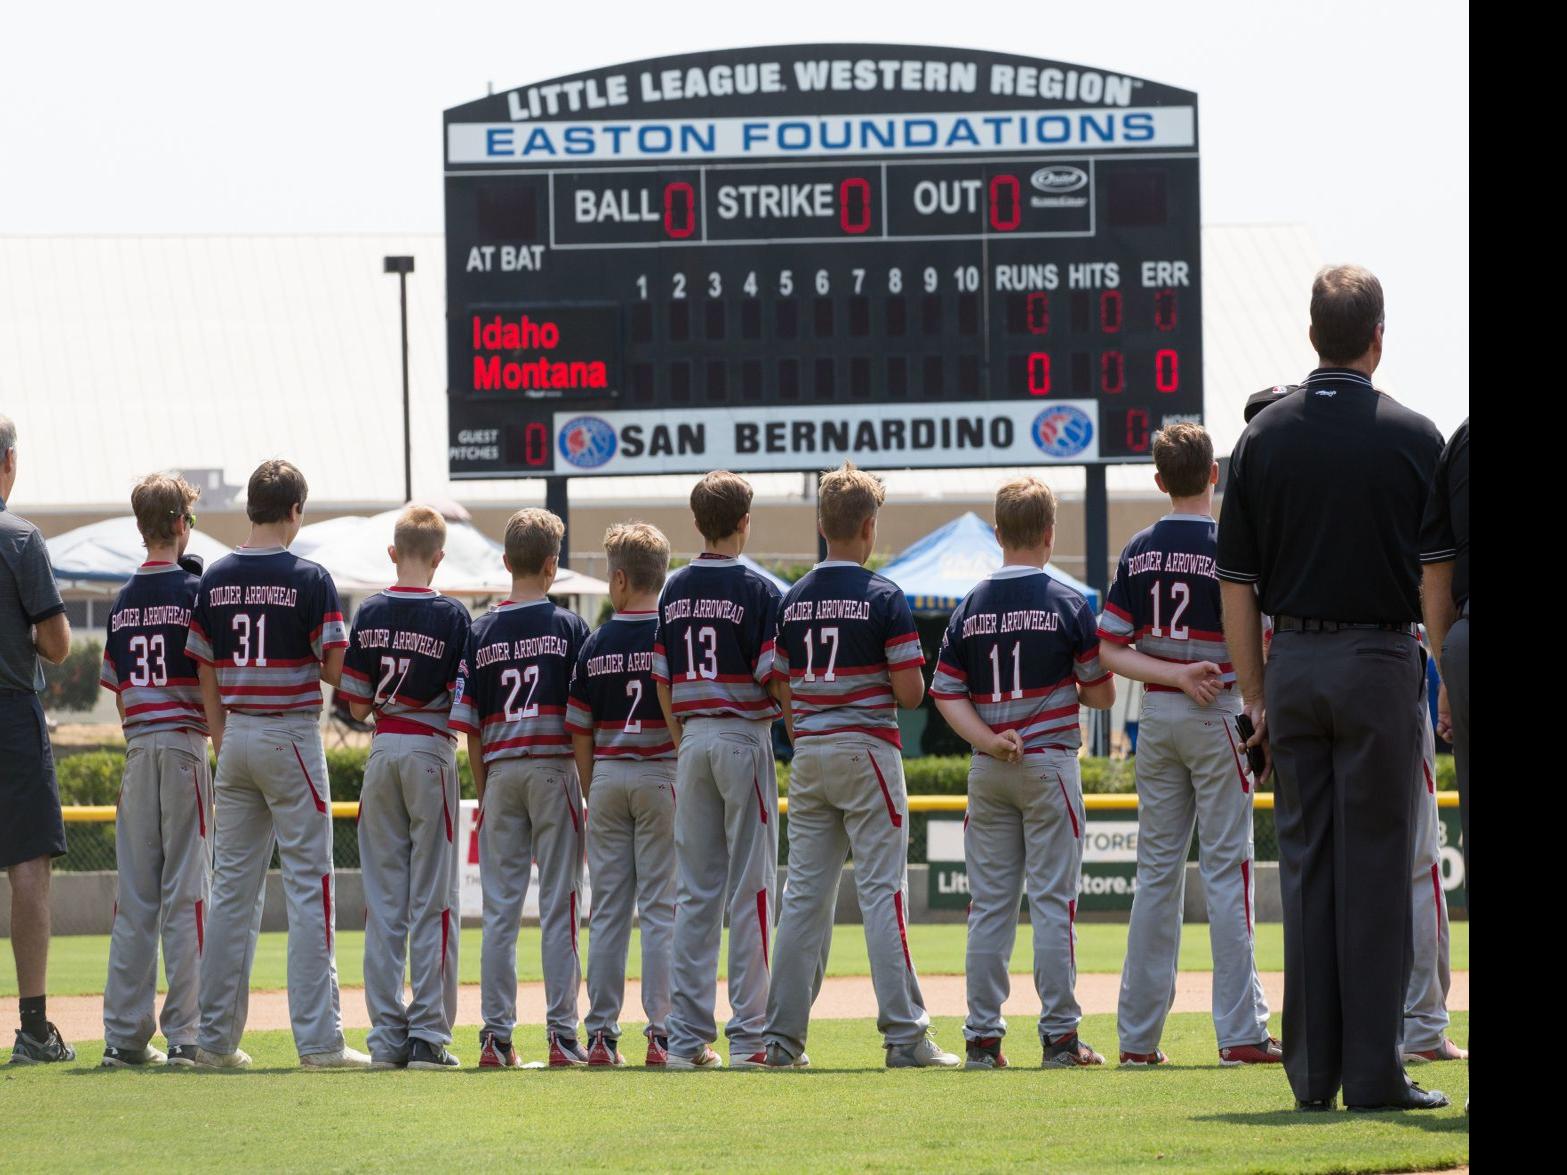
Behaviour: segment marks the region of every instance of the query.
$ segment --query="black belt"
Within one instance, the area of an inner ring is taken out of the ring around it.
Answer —
[[[1350,622],[1286,616],[1280,616],[1275,619],[1275,632],[1336,632],[1350,630],[1367,630],[1393,632],[1411,636],[1418,636],[1417,627],[1414,623],[1380,622]]]

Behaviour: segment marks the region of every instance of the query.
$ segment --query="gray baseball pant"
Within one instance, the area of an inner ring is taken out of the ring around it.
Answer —
[[[1154,1053],[1175,997],[1188,853],[1195,827],[1199,841],[1199,865],[1207,907],[1213,967],[1212,1014],[1219,1048],[1256,1044],[1268,1038],[1269,1008],[1255,967],[1252,901],[1254,858],[1252,800],[1233,717],[1242,709],[1240,696],[1227,692],[1203,708],[1181,693],[1147,691],[1143,698],[1136,761],[1136,784],[1139,798],[1137,884],[1132,908],[1117,1016],[1121,1052]]]
[[[226,1054],[237,1048],[247,1020],[249,984],[264,903],[264,881],[275,843],[279,853],[289,924],[287,977],[290,1015],[297,1051],[302,1056],[338,1051],[344,1045],[335,957],[335,899],[329,781],[316,715],[254,715],[233,712],[227,717],[215,783],[215,864],[201,980],[200,1048]]]
[[[204,925],[211,880],[211,784],[205,736],[173,729],[140,733],[129,740],[117,809],[115,827],[118,888],[104,997],[105,1043],[110,1047],[139,1052],[153,1037],[159,940],[161,936],[168,987],[158,1024],[171,1047],[196,1044]]]
[[[601,1031],[617,1041],[621,1034],[619,1017],[623,1004],[629,941],[634,910],[641,926],[643,1008],[647,1021],[646,1036],[665,1035],[670,1002],[670,974],[675,915],[675,760],[602,759],[595,762],[588,806],[587,849],[592,890],[587,988],[590,1006],[584,1025],[589,1036]]]
[[[460,905],[458,859],[455,837],[458,814],[458,780],[454,745],[444,738],[418,735],[376,734],[365,770],[357,832],[366,908],[364,955],[365,1001],[372,1025],[368,1038],[369,1051],[376,1060],[406,1060],[410,1039],[449,1045],[457,1004]],[[403,1003],[405,966],[411,978],[411,1002]]]
[[[1413,961],[1405,1005],[1403,1046],[1406,1053],[1437,1049],[1445,1038],[1450,1021],[1446,1005],[1451,979],[1448,911],[1441,879],[1440,818],[1436,795],[1434,734],[1423,698],[1423,752],[1412,866]]]
[[[578,949],[578,900],[584,855],[582,798],[575,764],[567,757],[507,758],[490,764],[479,817],[483,928],[481,967],[483,1032],[510,1041],[516,1023],[516,944],[533,861],[538,862],[542,965],[546,995],[548,1031],[564,1038],[576,1038],[581,970]]]
[[[670,1052],[692,1057],[717,1037],[715,1009],[718,954],[725,912],[730,920],[728,990],[733,1015],[725,1027],[732,1058],[762,1052],[769,984],[768,941],[775,910],[778,810],[776,776],[768,721],[697,717],[686,722],[677,760],[675,837],[676,841],[677,885],[670,1013],[667,1021]]]
[[[1462,850],[1465,864],[1465,901],[1472,901],[1472,885],[1469,862],[1470,693],[1470,629],[1469,604],[1466,600],[1461,610],[1460,617],[1450,628],[1441,653],[1440,671],[1447,688],[1452,724],[1452,742],[1457,785],[1460,797]]]
[[[1022,894],[1026,887],[1034,936],[1034,981],[1042,1005],[1038,1028],[1042,1040],[1055,1040],[1075,1033],[1082,1014],[1075,996],[1075,912],[1080,885],[1085,815],[1077,756],[1068,750],[1046,750],[1010,764],[976,753],[970,767],[968,812],[964,838],[970,896],[966,960],[968,1015],[962,1030],[967,1041],[1005,1036],[1007,1026],[1001,1009],[1010,992],[1008,966],[1014,944]]]
[[[887,1047],[915,1043],[925,1036],[930,1022],[907,942],[907,800],[900,750],[883,740],[861,733],[799,739],[791,768],[789,799],[789,864],[776,940],[765,1039],[797,1057],[805,1050],[809,1018],[831,942],[838,884],[851,849],[855,880],[878,1007],[878,1026]]]

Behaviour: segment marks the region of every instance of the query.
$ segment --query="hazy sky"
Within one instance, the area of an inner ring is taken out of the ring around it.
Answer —
[[[0,234],[427,232],[442,229],[441,111],[487,91],[649,56],[751,44],[840,41],[947,44],[1053,58],[1193,89],[1200,97],[1204,215],[1207,223],[1300,222],[1310,226],[1326,260],[1355,260],[1379,273],[1388,297],[1387,356],[1378,381],[1450,430],[1468,413],[1469,148],[1468,12],[1465,4],[1326,0],[1290,6],[1264,0],[930,3],[806,0],[764,4],[686,0],[677,4],[478,2],[159,3],[7,5],[0,56]],[[1258,376],[1296,380],[1303,371]]]

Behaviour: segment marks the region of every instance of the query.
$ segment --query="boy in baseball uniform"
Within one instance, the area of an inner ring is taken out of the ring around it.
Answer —
[[[958,1066],[960,1058],[936,1046],[908,944],[906,920],[908,823],[897,706],[913,710],[924,698],[923,657],[908,602],[898,586],[862,566],[875,548],[877,514],[886,494],[880,479],[848,463],[820,478],[818,527],[827,544],[827,557],[790,588],[781,601],[773,668],[795,748],[790,785],[790,865],[778,930],[768,1008],[766,1065],[771,1068],[808,1067],[805,1049],[810,1010],[825,971],[840,877],[850,851],[889,1068]]]
[[[587,852],[593,894],[587,984],[590,1006],[585,1023],[590,1067],[619,1067],[625,1063],[618,1049],[628,946],[634,909],[642,931],[642,1000],[647,1022],[647,1066],[662,1066],[667,1062],[671,956],[675,909],[675,746],[658,701],[652,670],[658,599],[667,572],[670,550],[667,538],[649,523],[614,525],[605,534],[613,615],[583,643],[572,680],[566,722],[588,806]]]
[[[446,524],[438,511],[412,504],[398,517],[388,553],[396,569],[396,584],[365,599],[355,615],[340,686],[355,719],[375,718],[375,729],[361,793],[358,835],[367,913],[364,950],[365,999],[372,1023],[368,1039],[373,1068],[456,1069],[461,1061],[448,1051],[456,1009],[458,970],[459,866],[454,834],[459,812],[457,767],[449,720],[452,694],[471,626],[465,607],[429,586],[445,552]],[[403,1003],[405,967],[411,978],[412,1002]]]
[[[514,1067],[520,1063],[511,1039],[516,1019],[516,943],[533,861],[538,864],[542,962],[546,989],[548,1062],[551,1067],[585,1066],[588,1058],[577,1039],[577,1001],[581,975],[578,947],[578,897],[584,851],[582,795],[565,722],[570,677],[589,629],[579,616],[554,604],[546,595],[558,572],[564,525],[557,516],[543,509],[523,509],[512,515],[505,530],[505,564],[513,578],[509,598],[473,623],[453,699],[450,728],[465,734],[479,801],[478,829],[483,899],[481,1068]]]
[[[765,1063],[769,936],[776,879],[778,806],[770,727],[782,710],[769,689],[779,594],[774,585],[737,561],[749,536],[752,489],[734,473],[715,470],[691,491],[691,508],[705,548],[693,562],[670,575],[662,594],[653,663],[660,704],[678,749],[675,821],[677,888],[667,1068],[717,1070],[723,1063],[714,1049],[717,957],[726,912],[730,927],[728,992],[733,1014],[725,1028],[733,1068],[761,1068]]]
[[[118,888],[104,997],[104,1067],[138,1067],[158,1063],[189,1067],[195,1064],[204,925],[211,875],[211,785],[207,754],[207,728],[195,666],[184,651],[200,578],[178,565],[190,538],[198,490],[176,475],[152,474],[140,481],[130,499],[148,557],[115,599],[108,626],[100,684],[114,692],[128,746],[115,823]],[[159,1024],[170,1047],[166,1055],[152,1046],[160,936],[168,985]]]
[[[1282,1047],[1268,1032],[1269,1009],[1255,968],[1252,912],[1253,854],[1251,785],[1235,720],[1242,706],[1223,638],[1215,563],[1217,525],[1211,513],[1218,472],[1209,436],[1199,424],[1179,423],[1157,433],[1152,444],[1157,484],[1171,499],[1171,512],[1132,538],[1123,552],[1099,623],[1105,664],[1114,672],[1145,683],[1136,760],[1139,812],[1137,880],[1119,1002],[1120,1064],[1147,1067],[1169,1062],[1158,1045],[1175,992],[1188,849],[1197,830],[1214,970],[1212,1012],[1222,1066],[1281,1063]]]
[[[287,551],[301,526],[308,485],[298,469],[284,460],[266,460],[249,480],[246,508],[252,526],[248,542],[205,570],[191,618],[185,653],[196,662],[208,728],[218,750],[213,883],[202,971],[197,1066],[245,1068],[251,1059],[238,1047],[247,1016],[250,974],[261,922],[265,877],[275,844],[279,852],[288,907],[288,986],[290,1015],[301,1066],[310,1069],[368,1067],[370,1056],[344,1046],[335,955],[333,841],[329,785],[320,731],[321,681],[338,684],[348,637],[334,583],[325,569]]]
[[[1077,755],[1080,745],[1079,706],[1108,709],[1114,701],[1114,680],[1102,664],[1093,615],[1085,598],[1045,573],[1055,534],[1056,499],[1047,486],[1029,476],[1001,486],[995,502],[996,535],[1003,549],[1003,566],[974,588],[955,611],[944,638],[930,695],[951,728],[976,748],[969,775],[965,854],[971,896],[966,961],[968,1013],[964,1028],[968,1068],[1002,1068],[1009,1064],[1000,1046],[1007,1027],[1000,1010],[1010,991],[1008,971],[1022,893],[1027,890],[1034,935],[1034,977],[1042,1008],[1038,1026],[1045,1068],[1100,1065],[1104,1058],[1077,1034],[1081,1011],[1075,997],[1075,916],[1081,876],[1085,816]]]

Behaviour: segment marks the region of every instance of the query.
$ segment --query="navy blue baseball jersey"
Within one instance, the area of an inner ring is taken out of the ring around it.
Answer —
[[[123,727],[127,738],[156,729],[189,729],[205,735],[207,730],[195,663],[186,654],[185,647],[199,583],[198,577],[170,562],[150,562],[143,564],[119,592],[109,617],[100,682],[104,687],[121,695],[124,711]]]
[[[214,666],[224,707],[240,712],[260,714],[320,712],[320,665],[328,650],[347,646],[347,632],[334,583],[325,569],[280,547],[241,548],[212,564],[202,577],[185,650],[193,660]]]
[[[925,663],[904,591],[889,580],[850,561],[825,561],[812,569],[786,592],[780,606],[773,674],[790,682],[793,726],[795,739],[850,733],[866,733],[901,747],[890,671],[918,667]]]
[[[471,625],[466,607],[432,589],[394,586],[367,597],[355,614],[339,690],[350,700],[375,706],[377,733],[450,735],[449,722],[452,696]]]
[[[618,612],[588,637],[579,655],[571,683],[566,726],[568,734],[593,736],[595,758],[670,759],[677,753],[657,698],[653,676],[654,640],[659,614],[655,611]]]
[[[698,716],[735,716],[751,719],[777,719],[782,710],[764,687],[772,670],[779,593],[772,583],[732,558],[705,554],[670,575],[662,592],[654,652],[654,679],[670,687],[673,713],[682,720]]]
[[[1233,685],[1236,677],[1223,639],[1220,584],[1216,572],[1217,522],[1207,515],[1169,514],[1133,537],[1124,549],[1099,622],[1099,638],[1121,645],[1134,645],[1139,652],[1163,661],[1182,663],[1209,661],[1219,664],[1225,689]],[[1147,690],[1169,692],[1172,687],[1149,683]]]
[[[1037,567],[1007,565],[977,585],[955,611],[944,637],[930,694],[935,699],[969,699],[992,731],[1018,730],[1026,754],[1052,748],[1075,750],[1080,746],[1078,685],[1093,686],[1110,677],[1099,657],[1100,642],[1088,600]]]
[[[588,636],[587,624],[576,614],[545,599],[526,602],[503,602],[473,623],[453,694],[450,729],[480,736],[484,763],[507,758],[567,756],[572,744],[564,726],[570,680],[579,653]]]

